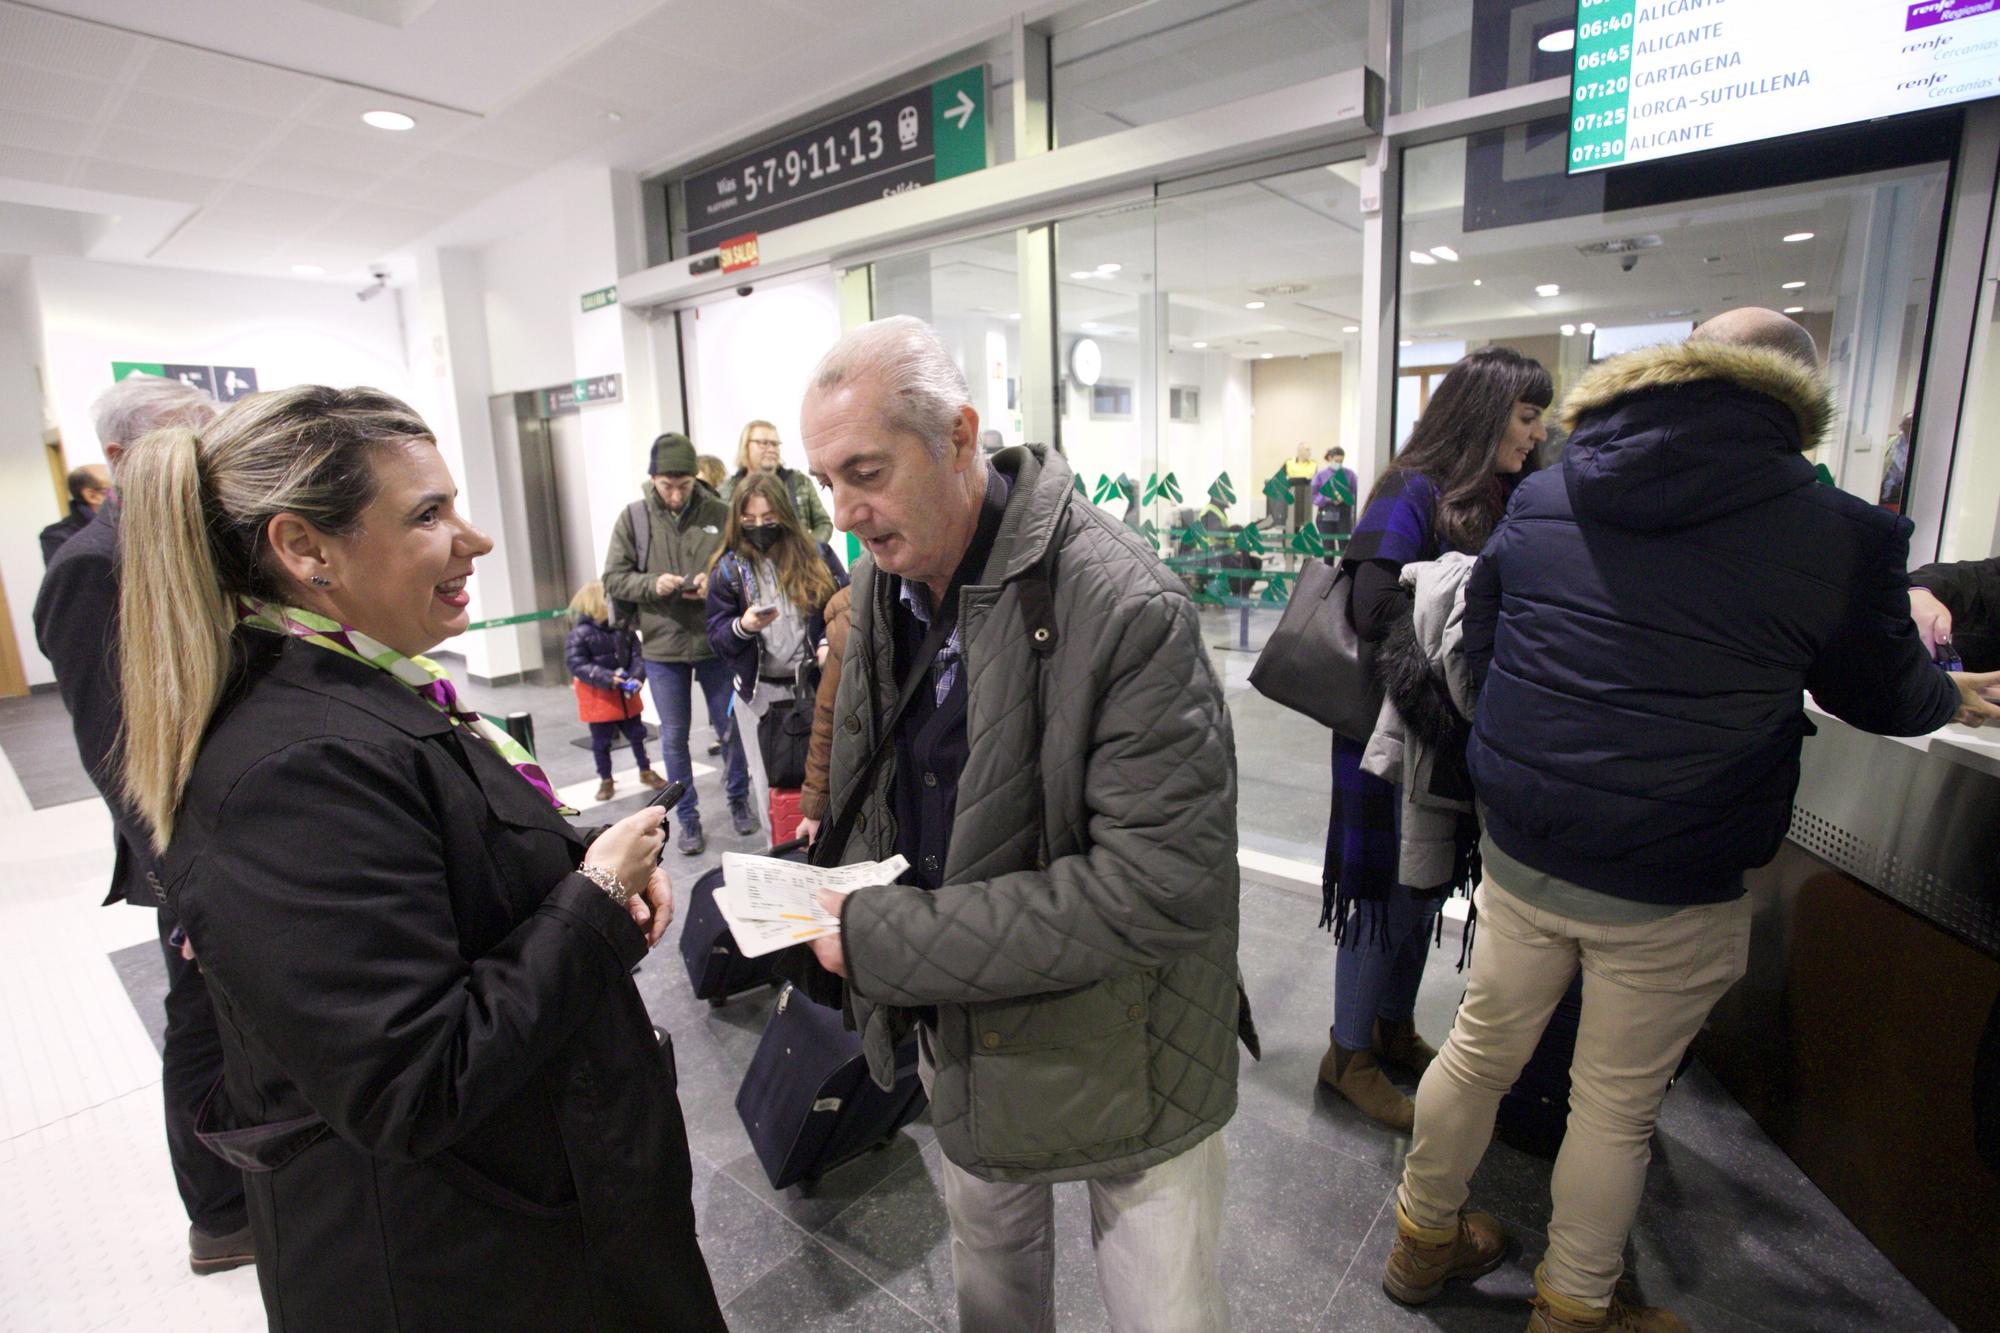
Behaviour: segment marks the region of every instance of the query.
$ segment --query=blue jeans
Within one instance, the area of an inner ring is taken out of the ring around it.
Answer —
[[[1400,1021],[1411,1018],[1432,943],[1433,928],[1443,898],[1435,893],[1419,897],[1405,886],[1397,885],[1385,902],[1367,906],[1350,924],[1336,958],[1334,1042],[1353,1051],[1372,1046],[1374,1020]],[[1380,912],[1381,934],[1376,933],[1372,914]]]
[[[687,791],[675,810],[683,823],[698,823],[699,807],[689,751],[692,685],[698,680],[706,699],[710,723],[720,729],[729,714],[733,689],[732,675],[725,663],[716,657],[693,663],[645,662],[646,674],[660,719],[661,743],[667,779],[687,784]],[[724,748],[726,793],[730,802],[747,801],[749,790],[748,773],[740,743],[733,736]]]

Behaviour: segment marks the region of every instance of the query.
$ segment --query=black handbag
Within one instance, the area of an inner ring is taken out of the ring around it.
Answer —
[[[1374,670],[1375,645],[1362,641],[1351,620],[1352,575],[1343,567],[1316,560],[1302,566],[1281,620],[1261,651],[1250,673],[1250,684],[1269,699],[1317,720],[1347,739],[1365,744],[1374,732],[1384,696]]]
[[[814,697],[809,694],[795,694],[792,699],[772,702],[758,721],[757,737],[767,785],[775,789],[797,789],[803,786],[813,721]]]

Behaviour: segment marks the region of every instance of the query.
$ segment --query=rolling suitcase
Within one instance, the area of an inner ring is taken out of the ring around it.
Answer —
[[[717,1006],[736,994],[776,982],[777,953],[747,960],[739,954],[733,937],[713,896],[724,880],[719,865],[698,878],[689,892],[679,946],[695,996]],[[772,847],[771,854],[804,861],[803,843],[791,842]]]
[[[801,817],[801,790],[797,788],[770,788],[767,807],[771,836],[774,842],[781,843],[795,839]]]
[[[736,1099],[737,1111],[774,1190],[812,1180],[889,1139],[922,1112],[927,1103],[917,1072],[917,1049],[914,1040],[898,1049],[895,1087],[887,1093],[878,1087],[868,1073],[859,1035],[846,1029],[840,1011],[814,1003],[788,983],[779,995]]]

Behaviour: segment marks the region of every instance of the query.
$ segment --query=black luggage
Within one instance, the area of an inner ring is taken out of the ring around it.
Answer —
[[[859,1035],[846,1029],[841,1012],[812,1002],[788,983],[781,991],[736,1098],[736,1108],[773,1189],[814,1180],[848,1160],[883,1143],[920,1114],[927,1104],[918,1075],[915,1041],[898,1049],[895,1088],[885,1093],[869,1076]]]
[[[1503,1097],[1496,1114],[1496,1134],[1504,1142],[1521,1151],[1552,1160],[1558,1153],[1566,1133],[1570,1088],[1570,1071],[1574,1058],[1582,1005],[1583,977],[1580,969],[1554,1010],[1536,1048],[1510,1091]],[[1691,1046],[1678,1065],[1673,1082],[1684,1074],[1693,1057]]]
[[[699,877],[689,892],[679,946],[695,996],[717,1006],[736,994],[776,982],[777,952],[748,960],[739,954],[731,932],[714,900],[715,891],[723,882],[723,870],[718,866]],[[770,854],[797,861],[805,860],[803,839],[774,846]]]

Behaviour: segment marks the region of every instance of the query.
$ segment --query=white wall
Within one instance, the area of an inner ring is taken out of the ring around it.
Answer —
[[[113,360],[254,367],[264,390],[304,383],[368,384],[403,397],[411,391],[393,298],[385,295],[365,304],[341,286],[72,260],[35,258],[14,291],[0,297],[0,566],[30,685],[54,679],[35,648],[29,615],[42,570],[35,533],[58,516],[40,435],[35,366],[43,367],[43,382],[71,467],[103,459],[89,410],[94,397],[111,384]]]
[[[688,433],[700,452],[719,456],[733,473],[741,428],[752,419],[772,420],[781,435],[783,464],[799,470],[807,466],[798,419],[806,383],[814,367],[841,334],[836,281],[829,274],[758,289],[749,298],[730,297],[701,306],[683,316],[683,328],[689,331],[687,371],[694,429]]]
[[[36,647],[31,612],[43,572],[38,541],[39,530],[61,517],[62,505],[55,492],[41,439],[42,416],[35,370],[38,355],[32,325],[31,296],[24,280],[12,288],[0,288],[0,579],[27,681],[31,685],[51,683],[54,674]]]
[[[299,384],[370,385],[399,396],[408,394],[410,381],[398,332],[396,302],[386,294],[364,304],[341,285],[57,259],[31,260],[50,388],[71,466],[103,459],[89,416],[90,403],[111,381],[113,360],[253,367],[264,391]]]
[[[573,292],[565,256],[563,210],[550,210],[520,232],[492,243],[479,251],[492,390],[496,394],[543,388],[573,380],[576,374],[570,315],[573,309],[580,310],[580,290]]]

